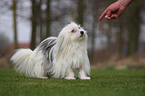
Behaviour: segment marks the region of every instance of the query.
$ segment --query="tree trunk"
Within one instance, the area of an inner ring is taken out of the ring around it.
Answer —
[[[128,56],[132,55],[136,53],[137,53],[138,46],[138,42],[140,30],[140,6],[139,1],[134,1],[134,4],[130,7],[129,14],[129,36],[128,51]]]
[[[91,52],[90,57],[90,59],[93,64],[94,62],[94,58],[95,50],[95,46],[96,40],[95,42],[96,34],[96,29],[97,25],[95,21],[93,21],[92,26],[91,40],[91,49],[90,54]],[[95,18],[94,17],[94,19],[95,19]]]
[[[72,9],[71,14],[71,20],[75,22],[76,22],[75,13]]]
[[[38,11],[34,8],[36,8],[36,0],[31,0],[32,4],[32,29],[31,38],[31,42],[30,49],[34,50],[35,49],[36,41],[36,24],[37,26],[36,21],[36,11]]]
[[[40,20],[39,24],[40,32],[40,42],[44,39],[43,32],[43,17],[42,19],[43,13],[41,9],[42,1],[43,0],[40,0],[39,3],[39,16]]]
[[[78,16],[77,20],[79,24],[83,26],[84,13],[84,0],[78,0],[77,5],[78,12]]]
[[[47,4],[46,15],[46,37],[47,39],[50,35],[51,27],[51,7],[50,9],[51,0],[47,0]]]
[[[121,59],[122,53],[123,37],[122,38],[123,33],[123,18],[120,18],[119,24],[120,30],[117,35],[116,48],[116,52],[115,53],[117,57],[117,59]]]
[[[13,22],[14,36],[14,48],[17,49],[18,47],[17,33],[17,23],[16,19],[17,17],[16,12],[17,4],[17,0],[13,0]]]

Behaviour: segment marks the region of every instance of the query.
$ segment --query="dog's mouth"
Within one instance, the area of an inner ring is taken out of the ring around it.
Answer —
[[[85,34],[81,34],[80,37],[82,38],[84,35]]]

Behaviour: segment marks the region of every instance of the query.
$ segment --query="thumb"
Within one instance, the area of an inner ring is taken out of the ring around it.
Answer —
[[[111,13],[111,12],[110,8],[107,12],[107,17],[110,17]]]

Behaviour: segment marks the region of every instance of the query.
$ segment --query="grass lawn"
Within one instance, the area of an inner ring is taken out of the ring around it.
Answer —
[[[139,71],[119,70],[92,70],[91,75],[92,80],[78,80],[80,79],[74,80],[54,79],[41,79],[25,77],[26,76],[21,75],[13,70],[0,70],[0,96],[145,96],[145,71]]]

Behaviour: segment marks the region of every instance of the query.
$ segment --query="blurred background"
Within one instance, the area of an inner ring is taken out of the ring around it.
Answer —
[[[102,69],[106,68],[127,69],[145,69],[145,0],[134,0],[132,3],[123,13],[118,19],[109,21],[104,19],[100,22],[98,19],[102,12],[111,4],[117,0],[0,0],[0,69],[8,69],[13,68],[12,62],[9,60],[12,55],[15,51],[13,50],[20,48],[31,48],[32,50],[44,39],[50,36],[57,36],[63,27],[71,21],[74,21],[83,26],[88,32],[89,37],[88,44],[88,52],[92,68],[97,68]]]

